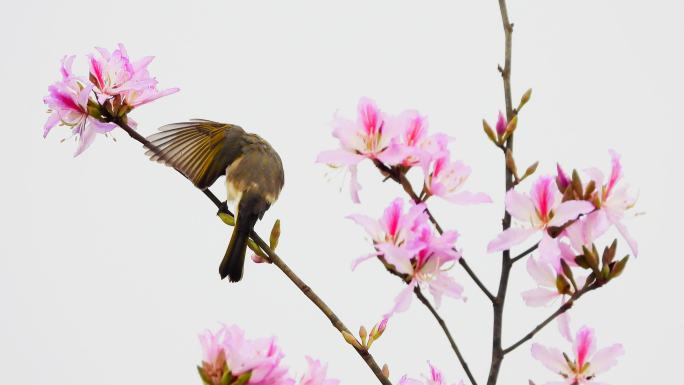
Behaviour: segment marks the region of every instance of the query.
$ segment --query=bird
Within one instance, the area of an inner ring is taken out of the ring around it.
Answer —
[[[159,128],[159,132],[146,137],[151,145],[146,152],[150,159],[174,168],[184,175],[198,188],[202,190],[208,189],[220,176],[225,175],[228,200],[235,201],[236,213],[235,227],[219,269],[221,279],[228,277],[230,282],[237,282],[242,279],[247,243],[256,221],[263,218],[264,214],[278,198],[284,184],[284,171],[281,158],[271,145],[259,135],[246,132],[241,126],[201,119],[191,119],[190,121],[168,124]]]

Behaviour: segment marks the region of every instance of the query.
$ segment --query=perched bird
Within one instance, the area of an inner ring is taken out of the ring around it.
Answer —
[[[228,199],[236,201],[236,224],[226,252],[219,268],[221,279],[228,277],[230,282],[237,282],[242,278],[247,242],[255,224],[277,199],[284,184],[284,171],[280,157],[270,144],[258,135],[245,132],[240,126],[204,120],[194,119],[188,122],[174,123],[161,127],[159,132],[147,138],[155,148],[148,149],[146,153],[151,159],[175,168],[193,182],[196,187],[203,190],[208,188],[222,175],[226,176]]]

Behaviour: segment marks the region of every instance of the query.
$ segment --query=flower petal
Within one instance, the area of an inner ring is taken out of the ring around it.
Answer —
[[[359,264],[373,258],[381,254],[377,253],[372,253],[359,257],[352,261],[351,266],[351,270],[354,271]]]
[[[322,163],[336,165],[356,165],[366,157],[341,149],[333,150],[324,151],[319,154],[316,159],[316,163]]]
[[[561,295],[555,290],[551,290],[544,288],[537,288],[522,292],[522,297],[527,306],[534,307],[538,307],[545,306],[549,303]]]
[[[595,209],[594,205],[590,202],[582,200],[571,200],[561,203],[554,211],[554,216],[549,223],[550,226],[561,226],[567,222],[575,219],[580,215],[587,214]]]
[[[535,343],[536,344],[532,344],[531,351],[532,356],[543,364],[547,368],[555,373],[564,373],[569,374],[569,369],[565,360],[561,352],[554,348],[548,348]]]
[[[446,196],[445,199],[452,203],[465,205],[468,204],[491,203],[492,199],[488,195],[484,193],[474,193],[467,191],[464,191]]]
[[[527,196],[512,189],[507,192],[505,199],[505,206],[507,211],[515,218],[524,222],[528,222],[537,215],[532,200]]]
[[[487,253],[506,250],[525,241],[525,240],[538,231],[537,229],[530,229],[510,228],[500,233],[494,240],[490,241],[487,247]]]
[[[609,369],[617,363],[617,357],[618,357],[624,354],[624,347],[620,344],[616,344],[609,347],[600,350],[594,354],[590,361],[590,365],[589,370],[594,374],[598,374],[604,372]]]

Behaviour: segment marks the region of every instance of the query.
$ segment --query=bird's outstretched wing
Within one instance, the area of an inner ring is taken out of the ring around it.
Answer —
[[[147,149],[146,154],[153,160],[175,168],[192,181],[194,185],[201,189],[205,189],[215,182],[218,177],[224,174],[227,166],[237,154],[226,153],[226,144],[233,141],[230,137],[238,138],[245,132],[238,126],[205,120],[194,119],[190,121],[170,124],[160,127],[160,132],[152,135],[147,138],[157,149]]]

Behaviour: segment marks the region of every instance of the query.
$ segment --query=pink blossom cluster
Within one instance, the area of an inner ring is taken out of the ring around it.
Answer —
[[[505,198],[506,209],[519,224],[504,231],[488,244],[488,252],[506,250],[517,245],[532,237],[539,237],[539,258],[530,257],[527,262],[527,270],[539,287],[522,293],[524,300],[530,306],[542,306],[567,293],[560,290],[558,279],[564,264],[569,268],[578,267],[577,257],[586,251],[594,248],[595,241],[613,227],[621,234],[636,257],[639,249],[623,222],[627,211],[635,205],[637,199],[630,194],[627,185],[619,183],[622,177],[622,168],[619,155],[611,150],[612,167],[607,182],[600,170],[593,168],[585,170],[588,180],[586,184],[582,183],[577,172],[571,178],[557,165],[557,176],[541,176],[534,183],[529,194],[523,194],[513,189],[509,190]]]
[[[284,355],[276,343],[275,338],[247,339],[243,330],[236,326],[223,326],[217,332],[207,331],[199,335],[203,356],[202,364],[198,368],[199,373],[205,385],[229,385],[233,384],[248,385],[294,385],[296,381],[288,374],[288,368],[282,365]],[[318,360],[306,356],[308,367],[306,372],[300,378],[299,385],[338,385],[339,381],[327,378],[327,367]]]
[[[442,133],[429,135],[427,118],[414,110],[408,110],[396,115],[391,115],[381,111],[373,101],[363,97],[358,103],[358,113],[355,120],[336,116],[333,122],[333,136],[339,140],[340,148],[323,152],[318,155],[317,162],[348,167],[351,175],[350,185],[352,200],[357,203],[360,201],[358,193],[361,187],[357,179],[357,165],[367,159],[395,169],[403,173],[415,165],[424,171],[425,194],[438,196],[452,202],[460,204],[492,202],[488,195],[481,193],[472,193],[461,189],[471,173],[470,167],[459,161],[452,161],[447,147],[449,140],[448,136]]]
[[[398,197],[384,211],[383,215],[377,220],[362,214],[352,214],[348,217],[364,228],[371,238],[375,251],[359,258],[353,262],[352,268],[356,267],[359,263],[377,256],[397,272],[406,276],[408,286],[395,298],[395,303],[388,315],[404,311],[410,306],[413,290],[419,285],[426,286],[434,297],[437,307],[441,302],[442,296],[446,295],[455,298],[462,298],[463,288],[448,273],[449,268],[462,256],[454,245],[459,236],[456,231],[447,231],[440,235],[434,233],[428,219],[424,203],[414,204],[404,213],[404,201]]]
[[[419,379],[411,378],[405,375],[399,380],[398,385],[448,385],[441,371],[429,362],[428,363],[430,370],[430,375],[428,376],[423,375],[423,380]],[[462,380],[452,385],[464,385],[464,382]]]
[[[111,122],[113,118],[124,119],[132,127],[136,126],[135,122],[126,116],[132,109],[178,91],[178,87],[161,90],[157,88],[158,81],[148,73],[147,67],[154,57],[145,57],[135,62],[130,59],[123,44],[119,44],[117,49],[111,52],[103,48],[96,48],[99,55],[88,55],[89,73],[87,77],[77,75],[72,72],[72,65],[76,56],[63,56],[61,68],[61,79],[48,87],[48,93],[43,102],[48,106],[50,115],[43,128],[44,137],[58,124],[69,128],[73,136],[77,137],[78,145],[74,156],[79,155],[92,144],[97,134],[106,134],[117,126]]]

